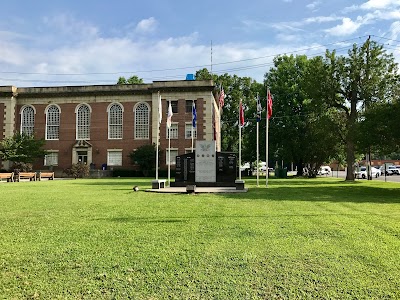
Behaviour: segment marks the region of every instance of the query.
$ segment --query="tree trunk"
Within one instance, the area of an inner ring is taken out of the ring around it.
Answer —
[[[296,161],[297,172],[297,176],[303,176],[303,163],[302,161],[298,161],[297,163]]]
[[[354,174],[355,152],[355,128],[357,117],[357,96],[356,89],[354,86],[351,92],[351,98],[349,99],[350,103],[350,112],[348,116],[347,125],[346,148],[346,159],[347,167],[346,180],[354,181]]]
[[[355,160],[354,147],[354,143],[352,140],[348,139],[346,142],[346,159],[347,167],[346,180],[354,181],[354,164]]]

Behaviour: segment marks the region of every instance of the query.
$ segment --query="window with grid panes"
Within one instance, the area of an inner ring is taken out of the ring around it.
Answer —
[[[186,113],[192,113],[193,101],[193,100],[186,100]],[[195,105],[196,109],[197,107],[197,100],[194,100]]]
[[[122,166],[122,150],[108,150],[107,161],[107,165],[112,166]]]
[[[137,139],[149,139],[149,108],[147,104],[143,103],[140,103],[136,106],[135,111],[135,134],[134,138]]]
[[[170,165],[175,165],[176,163],[176,157],[178,154],[178,150],[176,149],[169,149],[167,148],[165,152],[166,152],[166,165],[168,165],[169,163],[169,151],[171,154],[170,159]]]
[[[57,166],[58,164],[58,152],[50,152],[46,154],[44,160],[44,166]]]
[[[109,108],[109,128],[108,135],[109,139],[121,139],[122,137],[122,131],[123,125],[122,123],[123,113],[121,105],[120,105],[116,103]]]
[[[191,121],[190,123],[185,123],[185,138],[187,139],[191,139],[192,137],[192,127],[193,129],[193,138],[196,139],[197,137],[197,127],[193,128]]]
[[[86,105],[82,105],[78,108],[77,113],[77,126],[76,131],[77,129],[77,135],[76,135],[78,140],[85,140],[90,139],[90,108]]]
[[[168,107],[170,102],[171,104],[172,111],[175,115],[175,113],[178,113],[178,101],[176,100],[172,100],[174,101],[166,101],[166,112],[168,112]]]
[[[32,135],[35,133],[34,132],[35,112],[32,106],[26,106],[23,110],[21,116],[21,133],[23,133],[28,135]]]
[[[171,127],[170,128],[166,127],[166,136],[168,140],[170,136],[170,139],[178,139],[178,123],[171,123]]]
[[[60,113],[59,108],[55,105],[51,105],[53,106],[48,107],[46,115],[46,139],[49,140],[58,140],[59,138],[60,115]]]

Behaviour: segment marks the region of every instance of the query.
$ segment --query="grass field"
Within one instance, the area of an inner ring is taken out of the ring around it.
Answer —
[[[256,188],[254,179],[245,179],[250,192],[243,194],[161,194],[144,192],[144,188],[150,188],[151,179],[86,179],[12,183],[0,183],[0,299],[11,299],[282,299],[400,299],[400,184],[374,181],[359,181],[349,184],[337,178],[270,180],[268,190],[264,187]],[[132,192],[133,185],[141,187],[139,192]]]

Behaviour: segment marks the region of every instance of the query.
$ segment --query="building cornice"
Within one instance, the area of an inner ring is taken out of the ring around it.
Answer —
[[[167,92],[174,92],[178,91],[183,92],[206,91],[213,91],[214,87],[212,80],[206,80],[190,81],[183,80],[181,81],[156,81],[151,84],[145,84],[99,85],[77,86],[66,86],[44,87],[24,87],[18,88],[11,86],[0,87],[0,96],[13,96],[23,98],[33,98],[64,97],[69,97],[90,96],[94,95],[98,96],[117,95],[150,95],[159,91],[160,93]]]

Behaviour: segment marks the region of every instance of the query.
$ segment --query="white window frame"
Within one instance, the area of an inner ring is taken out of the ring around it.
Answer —
[[[44,166],[58,166],[59,158],[59,152],[57,151],[48,151],[44,158]]]
[[[75,111],[76,115],[76,140],[90,140],[90,134],[91,126],[90,128],[92,108],[91,110],[91,106],[85,103],[82,103],[77,106]],[[87,113],[86,120],[81,118],[82,116],[79,115],[80,111],[82,107],[86,107],[88,109]]]
[[[122,139],[123,137],[123,120],[124,108],[121,103],[114,102],[109,105],[107,109],[108,117],[108,139]],[[119,109],[117,110],[119,111],[114,111],[115,108]]]
[[[185,125],[185,139],[191,139],[192,137],[192,126],[193,128],[192,122],[186,122]],[[197,126],[196,126],[193,131],[194,137],[194,139],[197,139]]]
[[[179,135],[179,129],[178,122],[173,122],[172,124],[171,122],[171,126],[169,129],[167,125],[166,128],[166,138],[169,139],[169,134],[171,135],[170,139],[178,139]]]
[[[107,165],[110,166],[122,166],[123,160],[123,150],[121,149],[108,149],[107,152]],[[119,154],[119,156],[116,160],[115,157],[111,157],[109,156],[114,154]]]
[[[166,152],[165,150],[166,156],[166,165],[169,165],[169,155],[168,157],[170,150],[171,152],[171,165],[176,165],[176,156],[178,156],[179,155],[178,150],[178,148],[166,148]],[[176,155],[174,154],[175,152],[176,154]]]
[[[22,107],[20,112],[21,118],[20,132],[21,134],[34,135],[35,117],[36,111],[34,107],[30,105],[27,105]]]
[[[59,106],[55,104],[52,104],[47,107],[45,111],[46,117],[46,130],[45,134],[46,140],[59,140],[60,124],[60,120],[61,110]],[[53,108],[56,108],[58,112],[54,111],[49,111]]]
[[[133,109],[134,115],[134,139],[137,140],[148,140],[150,137],[150,107],[148,103],[144,102],[140,102],[135,105]]]

